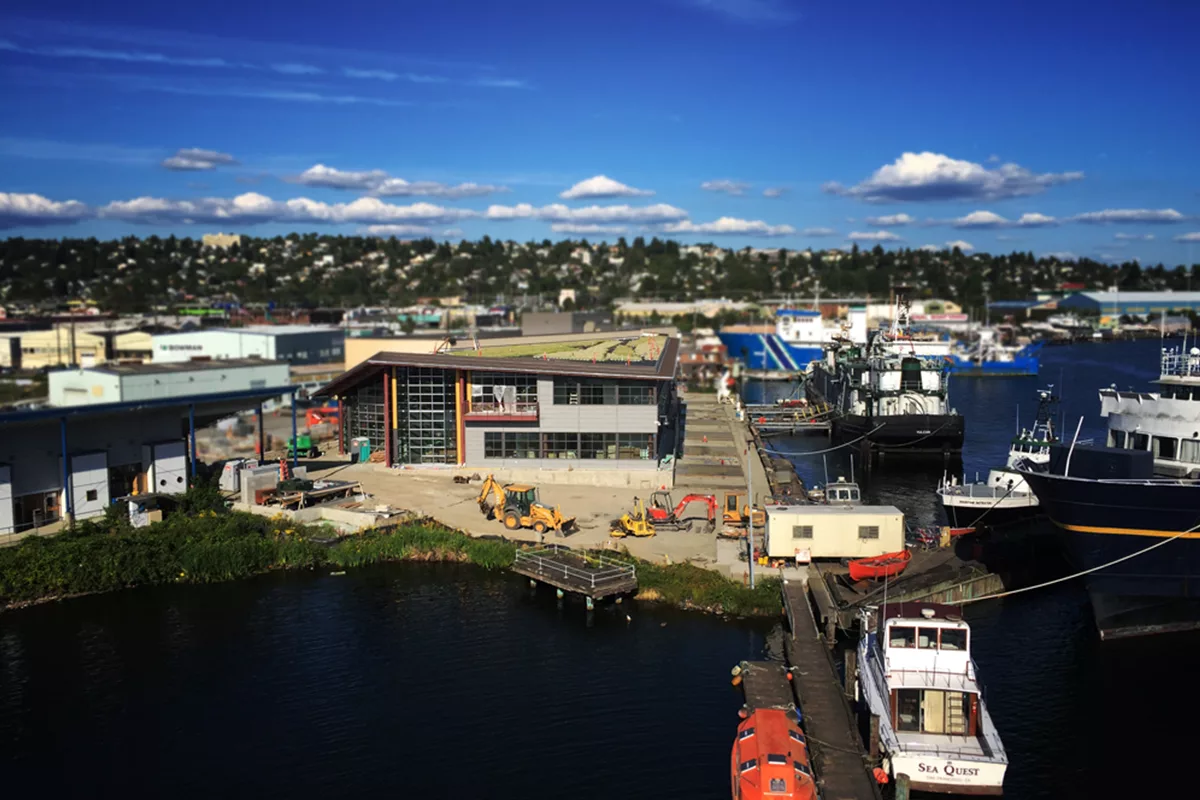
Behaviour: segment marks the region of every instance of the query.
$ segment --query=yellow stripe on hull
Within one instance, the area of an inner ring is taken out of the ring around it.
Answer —
[[[1200,530],[1180,535],[1180,531],[1169,531],[1150,529],[1138,529],[1073,525],[1067,525],[1052,519],[1056,526],[1074,532],[1136,536],[1166,538],[1175,537],[1185,539],[1200,539]]]

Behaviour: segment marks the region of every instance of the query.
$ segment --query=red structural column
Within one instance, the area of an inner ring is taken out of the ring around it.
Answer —
[[[391,402],[391,379],[390,370],[383,372],[384,431],[385,465],[390,468],[392,465],[392,425]]]
[[[345,416],[345,410],[343,401],[340,397],[337,402],[338,432],[338,446],[340,455],[346,455],[345,428],[344,422]]]

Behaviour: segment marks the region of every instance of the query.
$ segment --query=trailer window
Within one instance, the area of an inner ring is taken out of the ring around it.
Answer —
[[[809,525],[793,525],[792,532],[793,539],[813,539],[813,526]]]
[[[944,650],[963,651],[967,651],[967,631],[964,629],[942,629],[941,634],[940,649]]]
[[[912,627],[894,626],[889,628],[888,648],[913,648],[916,644],[916,630]]]
[[[879,526],[859,526],[859,539],[879,539]]]

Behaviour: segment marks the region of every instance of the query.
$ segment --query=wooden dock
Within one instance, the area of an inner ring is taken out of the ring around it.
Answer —
[[[753,661],[739,664],[742,689],[745,695],[746,707],[751,711],[759,709],[781,709],[786,710],[797,706],[785,665],[776,661]]]
[[[515,557],[511,570],[536,582],[546,583],[563,592],[572,592],[585,596],[590,606],[592,600],[635,592],[638,587],[636,567],[632,564],[603,556],[583,553],[557,544],[534,550],[519,550]]]
[[[791,634],[785,637],[785,651],[794,676],[793,687],[800,700],[799,704],[822,797],[826,800],[877,800],[881,797],[878,786],[871,776],[854,714],[846,698],[829,650],[823,642],[810,606],[804,585],[798,581],[785,581],[783,585],[784,601]]]
[[[826,404],[816,404],[808,406],[750,405],[744,407],[746,419],[755,430],[764,435],[798,434],[809,432],[827,432],[831,430],[835,410]]]

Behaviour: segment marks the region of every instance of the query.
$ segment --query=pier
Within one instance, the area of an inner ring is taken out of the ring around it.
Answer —
[[[555,587],[560,593],[571,592],[584,596],[590,608],[594,600],[636,592],[638,586],[636,567],[632,564],[603,556],[587,554],[557,545],[551,545],[542,549],[517,551],[511,570],[530,579],[531,583],[545,583]]]
[[[793,435],[812,432],[825,433],[830,432],[836,411],[828,403],[820,403],[806,406],[762,405],[749,405],[744,407],[745,416],[752,428],[762,436],[777,435]]]

